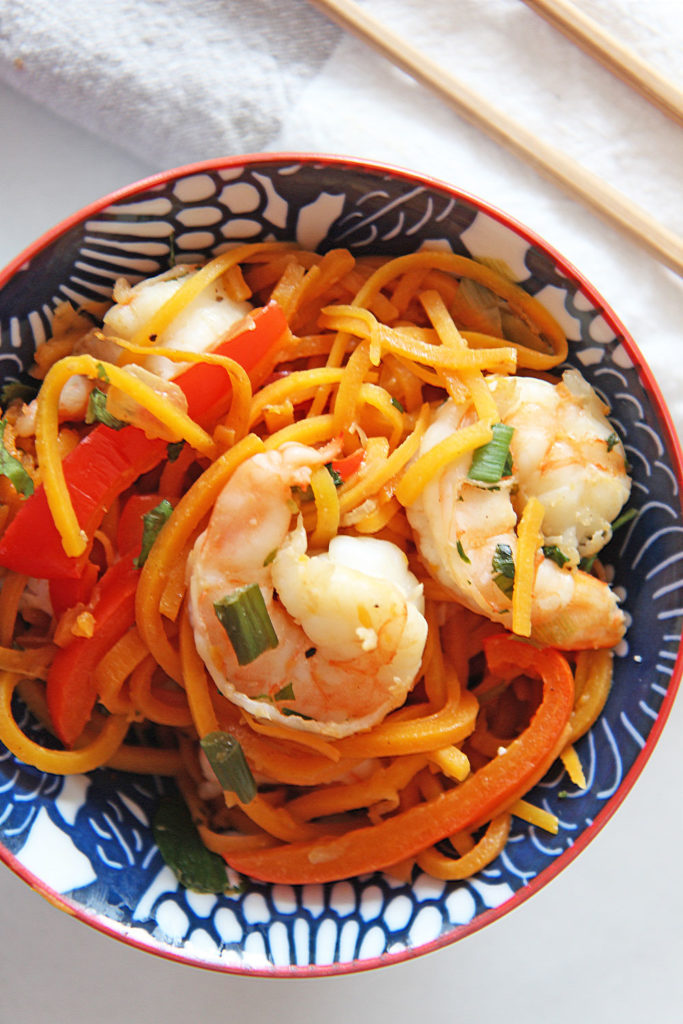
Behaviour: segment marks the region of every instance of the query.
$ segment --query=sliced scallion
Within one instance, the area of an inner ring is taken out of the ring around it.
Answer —
[[[167,458],[169,462],[175,462],[179,456],[184,446],[185,441],[181,441],[177,442],[171,442],[167,444]]]
[[[612,531],[613,533],[628,522],[630,521],[638,515],[638,509],[632,508],[626,511],[616,518],[611,525]]]
[[[497,423],[492,426],[493,436],[491,440],[474,451],[470,468],[468,474],[468,478],[484,483],[496,483],[505,475],[511,472],[510,442],[515,428],[502,423]]]
[[[215,612],[232,645],[239,664],[244,665],[253,661],[267,650],[277,647],[278,639],[258,584],[254,583],[236,589],[214,603]]]
[[[465,563],[470,564],[471,562],[470,558],[468,557],[459,538],[456,543],[457,550],[460,557]]]
[[[143,516],[143,531],[141,551],[134,563],[136,568],[141,568],[149,555],[150,551],[162,528],[169,518],[173,510],[171,503],[165,498],[160,503]]]
[[[512,550],[509,545],[498,543],[496,547],[492,560],[492,568],[495,574],[493,578],[495,583],[503,593],[509,596],[513,589],[515,573],[515,568]]]
[[[227,875],[225,862],[219,855],[209,851],[203,844],[185,803],[178,797],[163,797],[153,819],[153,834],[163,860],[173,871],[183,886],[194,891],[204,893],[223,893],[232,891]]]
[[[5,409],[13,401],[19,399],[27,404],[35,398],[38,392],[38,382],[30,383],[16,380],[6,382],[0,389],[0,406]]]
[[[542,550],[544,557],[554,561],[558,566],[562,567],[570,560],[557,545],[543,545]]]
[[[343,479],[337,470],[334,469],[332,462],[330,462],[325,464],[325,467],[328,471],[334,483],[335,487],[340,487],[343,483]]]
[[[290,701],[295,699],[294,691],[292,682],[290,682],[284,686],[274,694],[274,701],[278,702],[281,701]]]
[[[256,784],[239,741],[228,732],[216,731],[207,734],[201,739],[200,744],[222,789],[234,793],[242,803],[249,803],[257,793]]]
[[[95,388],[90,394],[86,414],[85,421],[89,424],[98,422],[114,430],[121,430],[128,424],[109,413],[106,406],[107,398],[106,393],[99,388]]]
[[[4,445],[4,433],[8,422],[3,418],[0,422],[0,475],[7,477],[17,492],[27,497],[33,494],[34,488],[33,480],[20,461],[7,450]]]

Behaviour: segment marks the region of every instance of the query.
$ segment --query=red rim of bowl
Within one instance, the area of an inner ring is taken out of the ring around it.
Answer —
[[[254,967],[203,959],[163,945],[148,934],[138,938],[129,926],[120,926],[100,913],[88,911],[72,900],[54,891],[20,863],[16,857],[0,845],[0,858],[19,877],[54,906],[104,934],[127,945],[178,963],[224,973],[257,977],[320,977],[360,972],[416,958],[454,943],[504,916],[530,898],[563,870],[594,838],[618,809],[638,778],[654,749],[670,713],[683,673],[683,649],[682,645],[678,651],[669,686],[646,742],[614,795],[576,841],[506,902],[479,915],[466,925],[455,926],[449,931],[421,946],[358,961],[334,964]],[[123,187],[85,206],[44,233],[0,271],[0,289],[40,252],[70,229],[110,206],[176,179],[206,172],[264,163],[321,164],[398,177],[422,186],[442,191],[467,202],[545,253],[590,300],[625,347],[651,397],[668,434],[672,457],[683,492],[683,452],[668,409],[655,379],[636,343],[601,295],[571,263],[541,237],[511,216],[475,196],[438,179],[394,165],[350,157],[312,152],[266,152],[206,160],[163,171]]]

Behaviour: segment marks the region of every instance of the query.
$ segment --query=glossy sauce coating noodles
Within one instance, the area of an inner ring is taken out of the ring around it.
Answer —
[[[559,756],[575,785],[585,785],[573,742],[596,721],[610,688],[612,649],[624,633],[624,617],[594,561],[630,493],[623,448],[598,397],[578,373],[555,371],[568,354],[563,333],[546,309],[494,268],[450,253],[425,251],[388,260],[333,250],[322,256],[272,242],[231,249],[202,267],[181,267],[134,286],[118,281],[110,309],[57,311],[54,337],[36,352],[37,399],[8,396],[4,407],[0,619],[0,738],[17,757],[49,773],[86,772],[99,766],[175,776],[205,846],[244,875],[276,882],[324,882],[381,868],[408,879],[415,866],[445,880],[468,877],[492,861],[506,844],[512,814],[554,832],[558,821],[523,798]],[[11,714],[15,689],[59,743],[43,747],[21,732]]]

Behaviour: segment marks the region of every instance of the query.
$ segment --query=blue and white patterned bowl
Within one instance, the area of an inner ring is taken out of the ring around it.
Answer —
[[[443,883],[419,874],[410,885],[378,875],[323,886],[289,887],[253,883],[231,898],[195,894],[181,889],[155,847],[149,826],[156,804],[169,782],[99,770],[88,777],[52,778],[20,764],[0,746],[0,857],[37,891],[77,918],[127,943],[179,961],[226,972],[271,976],[308,976],[352,971],[393,963],[453,942],[517,906],[566,866],[605,823],[627,793],[651,752],[672,704],[681,673],[683,526],[681,516],[681,453],[661,396],[635,345],[595,290],[543,241],[499,211],[444,184],[396,169],[318,155],[286,154],[227,159],[171,171],[129,187],[86,208],[36,242],[0,274],[0,357],[3,378],[31,365],[35,343],[49,334],[52,311],[61,300],[106,299],[119,275],[138,279],[165,269],[172,254],[179,260],[206,259],[230,243],[275,238],[322,250],[341,244],[356,253],[399,254],[434,245],[473,257],[503,260],[520,284],[550,309],[570,338],[570,359],[607,399],[633,468],[633,500],[638,513],[605,552],[631,624],[616,658],[615,682],[603,716],[578,746],[590,788],[579,793],[557,769],[540,783],[532,798],[560,818],[560,833],[552,838],[518,821],[502,856],[478,876],[465,882]]]

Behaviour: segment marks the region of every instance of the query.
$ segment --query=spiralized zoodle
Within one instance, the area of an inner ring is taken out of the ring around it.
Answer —
[[[596,720],[610,690],[612,649],[624,632],[624,618],[607,583],[590,569],[629,493],[623,449],[597,397],[578,374],[550,375],[567,357],[566,337],[547,310],[495,268],[451,253],[423,251],[390,259],[333,250],[322,256],[274,242],[230,249],[202,267],[180,267],[135,287],[118,281],[103,326],[93,327],[93,311],[57,310],[54,338],[39,347],[33,373],[43,383],[34,402],[7,395],[3,417],[4,468],[0,477],[0,739],[18,758],[46,772],[70,774],[108,766],[124,771],[174,776],[205,846],[243,875],[274,882],[324,882],[382,869],[407,880],[416,866],[441,879],[465,879],[493,861],[507,841],[512,814],[553,832],[558,819],[523,799],[559,756],[576,786],[586,785],[573,744]],[[12,713],[14,691],[58,740],[43,747],[21,731]]]

